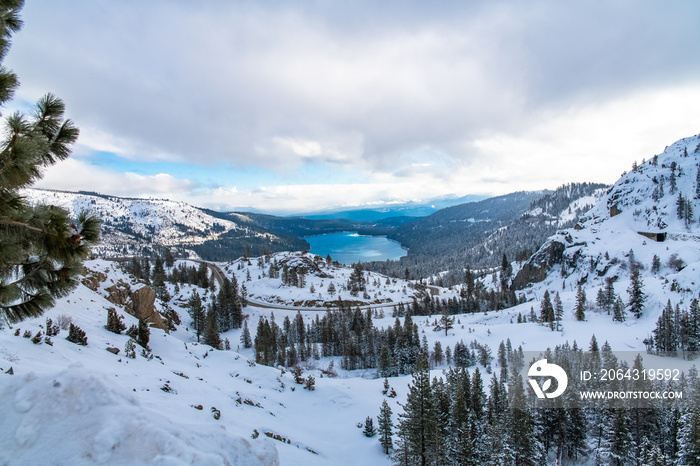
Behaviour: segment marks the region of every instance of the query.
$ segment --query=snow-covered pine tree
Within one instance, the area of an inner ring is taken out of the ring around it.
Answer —
[[[431,443],[430,434],[435,428],[435,420],[433,415],[430,376],[428,362],[424,354],[420,353],[414,367],[412,383],[410,385],[403,413],[399,415],[400,419],[398,429],[398,436],[405,445],[407,457],[411,464],[426,466],[429,462],[432,447]]]
[[[109,331],[114,333],[119,334],[127,328],[123,321],[123,317],[117,314],[116,310],[112,308],[108,308],[107,325],[106,323],[105,329]],[[47,336],[48,334],[48,325],[47,327]]]
[[[364,424],[363,435],[370,438],[375,436],[376,434],[376,430],[374,426],[374,422],[372,417],[371,416],[367,416],[367,417]]]
[[[243,330],[241,334],[241,344],[242,344],[244,348],[251,348],[253,343],[252,340],[248,325],[246,320],[245,322],[244,320]]]
[[[575,316],[578,321],[585,321],[585,312],[587,297],[586,299],[586,294],[581,284],[579,284],[577,290],[575,301],[575,305],[574,312]]]
[[[69,334],[66,338],[66,340],[79,345],[86,346],[87,344],[87,337],[85,332],[78,326],[71,323],[69,329]]]
[[[199,294],[196,290],[191,293],[187,303],[188,312],[192,320],[192,326],[195,330],[197,335],[197,341],[200,342],[200,337],[204,330],[205,312],[203,304]]]
[[[154,291],[157,297],[165,302],[165,298],[167,295],[167,287],[165,283],[166,277],[163,260],[159,257],[157,257],[154,264],[152,275],[151,287]]]
[[[216,349],[220,349],[222,344],[219,331],[217,322],[216,315],[212,307],[210,306],[207,312],[205,320],[204,332],[204,336],[203,340],[204,344],[208,345]]]
[[[525,394],[522,378],[519,372],[513,370],[510,377],[508,395],[508,442],[513,453],[515,460],[514,464],[525,466],[533,466],[541,464],[541,455],[539,449],[537,440],[534,421]]]
[[[136,338],[136,342],[145,349],[148,350],[149,348],[148,344],[150,340],[150,329],[148,325],[145,320],[139,319],[137,330]]]
[[[688,311],[687,346],[687,350],[689,353],[689,359],[694,359],[700,351],[700,304],[697,298],[692,300]]]
[[[378,427],[379,441],[385,454],[389,454],[393,448],[393,443],[392,439],[393,431],[392,411],[386,400],[383,400],[378,419]]]
[[[558,291],[555,295],[553,302],[554,310],[555,313],[556,329],[558,331],[562,329],[562,325],[561,323],[563,318],[564,312],[563,304],[560,296]]]
[[[82,271],[82,261],[88,256],[91,246],[97,243],[99,234],[99,220],[82,212],[76,220],[71,220],[66,209],[45,205],[32,206],[19,194],[19,190],[29,186],[42,177],[43,169],[67,158],[71,152],[71,146],[77,140],[79,131],[72,121],[64,118],[65,106],[61,99],[49,93],[39,100],[30,116],[17,112],[6,117],[4,135],[0,149],[0,284],[0,314],[11,323],[37,316],[53,306],[55,298],[65,296],[78,284],[77,277]],[[19,14],[24,2],[20,0],[8,0],[0,3],[0,66],[9,51],[11,35],[21,29],[22,23]],[[0,106],[8,104],[19,84],[17,76],[5,67],[0,67]]]
[[[630,313],[631,312],[635,317],[640,318],[644,309],[644,303],[646,300],[646,295],[643,290],[643,283],[639,267],[633,267],[630,279],[630,284],[628,288]]]
[[[622,299],[618,296],[613,304],[613,320],[615,321],[622,322],[626,320],[626,316],[625,307]]]
[[[442,313],[442,314],[438,323],[434,328],[435,331],[439,331],[444,330],[447,337],[448,331],[454,327],[454,321],[455,321],[454,317],[450,316],[449,309],[445,308]]]

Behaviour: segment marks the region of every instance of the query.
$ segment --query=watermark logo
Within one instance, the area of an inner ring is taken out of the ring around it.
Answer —
[[[568,384],[568,378],[566,372],[558,365],[551,363],[547,363],[547,359],[541,359],[532,364],[528,372],[529,381],[537,397],[541,399],[548,398],[556,398],[563,394]],[[551,388],[553,378],[557,381],[556,389],[550,393],[547,392]],[[536,377],[546,378],[541,386]]]

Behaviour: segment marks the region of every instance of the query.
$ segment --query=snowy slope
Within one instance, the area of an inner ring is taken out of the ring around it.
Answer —
[[[581,282],[590,302],[594,301],[598,290],[604,285],[606,279],[613,280],[616,293],[627,303],[631,268],[639,267],[647,296],[645,315],[637,322],[649,331],[667,301],[686,307],[700,291],[700,226],[698,222],[700,200],[696,198],[698,169],[700,165],[700,135],[683,139],[667,147],[663,153],[642,163],[619,179],[594,206],[579,221],[575,227],[560,231],[548,239],[538,252],[524,265],[515,280],[520,283],[529,281],[530,285],[523,290],[528,297],[541,296],[546,288],[552,292],[566,290],[570,292]],[[679,195],[689,202],[695,213],[688,221],[678,218],[677,205]],[[658,274],[651,270],[654,256],[658,257],[661,265]],[[676,189],[671,192],[671,166],[675,166]],[[543,281],[535,284],[543,276]]]
[[[447,290],[436,287],[428,288],[418,283],[395,278],[390,278],[375,272],[363,271],[367,288],[353,296],[347,286],[354,268],[334,262],[329,263],[321,257],[310,253],[294,252],[285,252],[259,258],[239,259],[221,266],[229,276],[235,275],[239,284],[245,285],[251,303],[282,305],[288,307],[312,307],[324,309],[328,307],[336,307],[338,298],[351,305],[391,306],[423,299],[431,293],[446,297],[456,295]],[[304,287],[284,285],[281,277],[269,278],[269,266],[274,261],[280,268],[285,267],[305,270]],[[332,283],[336,292],[328,291]]]
[[[364,438],[356,425],[370,415],[376,416],[381,402],[382,380],[357,377],[325,379],[318,368],[329,366],[330,359],[304,365],[306,373],[316,376],[316,390],[311,392],[294,383],[291,372],[254,364],[252,350],[237,350],[241,329],[221,335],[231,341],[234,351],[219,351],[197,343],[195,334],[188,329],[189,319],[182,305],[194,287],[183,285],[170,303],[184,321],[172,334],[152,328],[150,342],[153,358],[149,359],[138,353],[135,360],[123,356],[128,337],[105,331],[107,308],[116,308],[129,326],[137,321],[105,298],[107,287],[120,281],[136,285],[135,280],[121,271],[117,264],[100,260],[85,263],[94,276],[101,274],[104,280],[95,291],[81,285],[41,318],[31,319],[0,331],[0,446],[0,464],[211,464],[262,465],[389,464],[376,438]],[[52,338],[53,346],[21,337],[26,332],[45,331],[45,316],[56,322],[69,318],[87,333],[88,346],[79,346],[65,340],[67,330]],[[259,316],[269,316],[270,310],[246,307],[250,326],[255,329]],[[400,396],[405,396],[407,379],[403,377],[403,386],[395,387]],[[278,316],[293,315],[296,311],[275,310]],[[199,289],[205,303],[212,298],[207,291]],[[120,348],[118,356],[108,352],[106,348]],[[220,410],[220,419],[214,419],[212,409]],[[399,411],[398,398],[393,401],[395,413]],[[316,312],[304,313],[309,320]]]
[[[102,241],[95,251],[98,255],[108,257],[134,255],[140,255],[156,246],[181,247],[187,249],[206,242],[215,240],[232,231],[237,231],[239,236],[249,236],[272,237],[272,235],[257,232],[250,228],[251,220],[244,215],[236,214],[229,214],[230,220],[213,217],[201,210],[186,203],[159,199],[145,199],[123,198],[94,194],[32,189],[26,189],[22,193],[31,203],[56,205],[65,208],[75,218],[80,211],[88,211],[102,220]],[[196,254],[190,251],[191,256],[196,257]]]

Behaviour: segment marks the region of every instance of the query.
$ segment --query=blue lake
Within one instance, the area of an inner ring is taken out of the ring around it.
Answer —
[[[330,254],[331,258],[343,264],[351,265],[360,261],[364,262],[371,261],[383,261],[388,259],[395,260],[407,255],[407,251],[398,242],[379,236],[365,236],[354,233],[344,232],[312,236],[304,238],[310,245],[310,252],[325,257]]]

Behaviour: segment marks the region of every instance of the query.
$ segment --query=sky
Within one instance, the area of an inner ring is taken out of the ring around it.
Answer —
[[[396,203],[470,194],[494,195],[523,190],[552,189],[569,182],[613,182],[635,162],[650,158],[678,139],[700,133],[700,3],[695,0],[630,0],[571,2],[555,0],[467,1],[299,1],[29,0],[22,13],[24,28],[13,37],[12,47],[3,65],[15,71],[22,82],[13,102],[1,110],[4,116],[15,110],[30,111],[34,102],[49,91],[61,97],[81,134],[70,158],[47,169],[37,188],[85,190],[120,196],[168,198],[218,210],[250,210],[284,214]]]

